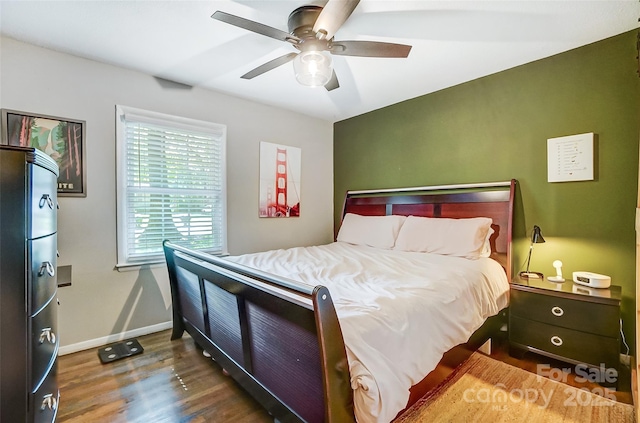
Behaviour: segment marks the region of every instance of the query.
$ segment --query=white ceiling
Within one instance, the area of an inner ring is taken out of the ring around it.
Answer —
[[[1,1],[0,5],[0,30],[2,35],[44,47],[135,70],[191,86],[198,86],[299,112],[334,122],[568,50],[637,28],[640,15],[640,0],[617,1],[513,0],[491,1],[398,1],[362,0],[351,16],[335,35],[335,40],[370,40],[409,44],[413,47],[407,59],[369,58],[334,56],[335,68],[341,87],[330,92],[322,88],[307,88],[296,83],[291,62],[250,80],[240,79],[241,75],[271,59],[295,50],[290,44],[260,35],[211,19],[213,12],[220,10],[287,31],[287,17],[292,10],[311,1],[194,1],[184,0],[162,1]]]

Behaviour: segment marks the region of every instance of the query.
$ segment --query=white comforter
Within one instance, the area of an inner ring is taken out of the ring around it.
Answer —
[[[467,341],[472,333],[482,325],[486,318],[496,314],[507,305],[509,286],[504,269],[495,261],[486,257],[476,260],[431,254],[394,251],[336,242],[321,246],[303,247],[230,257],[235,262],[312,285],[324,285],[329,289],[338,315],[346,347],[354,396],[356,418],[358,422],[389,422],[406,406],[410,388],[436,367],[444,352],[459,344]]]

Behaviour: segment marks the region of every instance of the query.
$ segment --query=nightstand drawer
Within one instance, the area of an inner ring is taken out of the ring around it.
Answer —
[[[620,310],[618,306],[582,301],[537,293],[527,292],[511,289],[510,311],[512,315],[548,324],[604,336],[617,338],[620,315]]]
[[[619,354],[619,339],[601,336],[520,318],[512,315],[510,319],[510,342],[527,346],[537,349],[578,362],[598,366],[604,363],[607,368],[618,368]]]

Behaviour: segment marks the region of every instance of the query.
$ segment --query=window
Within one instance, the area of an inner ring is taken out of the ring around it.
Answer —
[[[225,164],[226,126],[217,124],[172,116],[123,106],[116,106],[117,190],[118,268],[164,261],[162,241],[166,239],[183,246],[216,254],[226,253],[226,199]]]

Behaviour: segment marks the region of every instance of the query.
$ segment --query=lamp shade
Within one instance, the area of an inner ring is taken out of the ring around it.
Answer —
[[[534,243],[544,243],[545,241],[541,233],[541,230],[539,226],[535,225],[534,225],[531,242]]]
[[[296,56],[293,63],[296,79],[302,85],[313,87],[323,86],[331,79],[333,71],[332,64],[332,59],[330,53],[326,51],[308,50],[300,53]]]
[[[527,262],[526,271],[519,272],[519,277],[527,279],[540,279],[545,278],[543,274],[539,272],[534,272],[529,270],[529,267],[534,244],[539,243],[544,243],[545,241],[541,233],[540,226],[534,225],[531,237],[531,242],[528,255]]]

